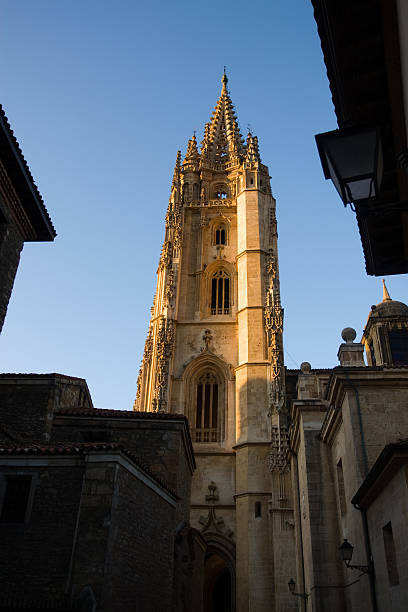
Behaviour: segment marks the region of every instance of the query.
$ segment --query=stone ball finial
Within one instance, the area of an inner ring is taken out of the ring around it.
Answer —
[[[300,368],[303,374],[310,374],[311,370],[311,364],[308,362],[302,362],[300,366]]]
[[[341,335],[342,339],[347,343],[351,343],[355,340],[356,336],[356,330],[350,327],[347,327],[342,330]]]

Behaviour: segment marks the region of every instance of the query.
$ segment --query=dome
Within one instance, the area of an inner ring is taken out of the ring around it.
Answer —
[[[382,280],[383,286],[383,300],[379,304],[371,306],[371,312],[369,315],[368,320],[372,317],[408,317],[408,306],[400,301],[395,301],[391,299],[385,283],[384,279]]]
[[[408,306],[402,302],[393,300],[389,300],[383,301],[376,305],[377,306],[372,306],[372,309],[369,318],[374,317],[398,317],[402,316],[408,318]]]

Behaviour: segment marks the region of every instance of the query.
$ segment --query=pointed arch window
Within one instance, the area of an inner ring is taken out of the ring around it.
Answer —
[[[211,283],[211,315],[224,314],[230,314],[230,279],[227,273],[223,270],[219,270],[212,276]]]
[[[217,379],[213,372],[206,372],[197,379],[196,392],[196,400],[195,423],[194,434],[195,442],[211,443],[219,441],[219,384]]]

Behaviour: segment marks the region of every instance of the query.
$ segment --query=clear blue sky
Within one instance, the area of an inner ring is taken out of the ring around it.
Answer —
[[[156,280],[155,276],[164,230],[164,220],[176,150],[186,151],[186,142],[196,128],[199,140],[220,92],[223,65],[227,65],[230,90],[243,133],[249,123],[259,139],[261,155],[272,176],[272,188],[277,201],[282,299],[285,310],[285,346],[287,367],[296,367],[306,359],[315,367],[334,367],[342,327],[354,326],[360,336],[372,303],[381,301],[381,280],[366,275],[354,213],[344,209],[331,183],[324,181],[313,135],[337,127],[310,0],[267,0],[250,4],[246,1],[170,2],[162,0],[150,3],[133,0],[1,0],[0,30],[1,100],[59,234],[54,243],[26,243],[0,343],[0,372],[58,372],[86,378],[96,407],[131,409]],[[391,298],[408,301],[406,275],[387,279]]]

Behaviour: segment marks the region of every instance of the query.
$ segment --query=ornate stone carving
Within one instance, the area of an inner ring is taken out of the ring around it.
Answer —
[[[142,381],[143,375],[143,361],[140,367],[138,376],[137,381],[137,389],[136,393],[135,404],[134,402],[135,409],[139,410],[140,406],[141,388]]]
[[[201,532],[204,533],[208,531],[220,533],[227,536],[229,538],[233,538],[233,531],[226,526],[223,516],[217,516],[214,503],[218,501],[219,497],[216,484],[212,481],[208,486],[209,492],[205,497],[206,501],[209,505],[208,514],[205,516],[201,515],[199,519],[200,524],[203,525]]]
[[[151,326],[150,325],[147,337],[145,343],[144,351],[142,361],[143,364],[150,361],[151,359],[153,347],[153,335]]]
[[[172,307],[174,302],[175,292],[175,271],[171,268],[168,273],[164,296],[165,301],[165,305]]]
[[[174,214],[173,219],[173,223],[172,227],[173,231],[173,245],[175,249],[180,249],[182,242],[182,229],[181,214],[179,210],[177,209]]]
[[[206,347],[201,350],[209,351],[210,349],[210,344],[212,339],[212,335],[211,330],[207,329],[204,331],[203,338],[203,339],[205,346]]]
[[[266,459],[271,472],[275,471],[282,474],[289,471],[289,467],[288,456],[289,452],[288,441],[288,433],[286,428],[281,426],[276,426],[271,428],[271,448]]]
[[[174,341],[174,323],[172,319],[160,319],[156,342],[156,377],[152,407],[154,411],[165,411],[167,406],[167,389],[169,365],[169,361],[172,353]]]
[[[163,244],[162,250],[159,262],[159,269],[168,268],[172,265],[172,244],[170,240],[166,240]]]

